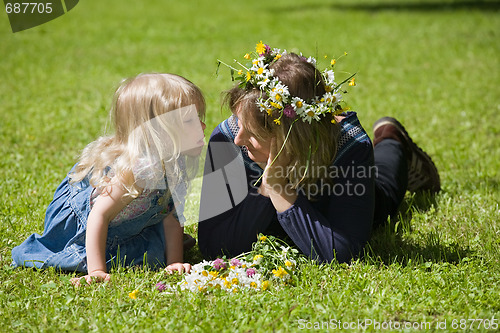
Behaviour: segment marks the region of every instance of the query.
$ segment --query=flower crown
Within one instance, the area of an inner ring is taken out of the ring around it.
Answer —
[[[256,103],[261,112],[266,112],[270,117],[274,113],[279,115],[273,120],[276,124],[280,125],[282,117],[286,117],[298,120],[297,116],[304,122],[308,121],[310,125],[312,120],[318,121],[324,116],[328,114],[332,114],[332,123],[336,123],[334,116],[339,114],[347,110],[340,105],[343,95],[346,91],[341,90],[342,85],[349,81],[349,86],[355,86],[354,74],[339,84],[334,83],[334,71],[328,68],[321,72],[322,77],[325,84],[325,93],[321,96],[315,96],[311,101],[306,101],[298,97],[291,95],[287,86],[282,83],[277,77],[273,76],[274,70],[268,67],[288,52],[286,50],[272,49],[266,44],[263,44],[261,40],[256,46],[256,51],[251,53],[255,56],[252,60],[252,55],[248,53],[243,57],[247,60],[251,60],[251,63],[246,66],[235,60],[235,62],[243,69],[236,69],[219,60],[219,65],[222,63],[230,68],[234,81],[234,71],[239,75],[235,78],[240,81],[239,86],[243,88],[250,84],[254,87],[256,87],[262,92],[261,96],[257,98]],[[316,59],[312,57],[307,58],[300,55],[304,60],[316,67]],[[333,58],[330,62],[332,69],[336,62]]]

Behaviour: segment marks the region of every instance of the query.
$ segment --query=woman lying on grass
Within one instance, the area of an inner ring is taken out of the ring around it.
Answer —
[[[427,190],[435,192],[440,190],[439,175],[430,157],[414,144],[402,125],[393,118],[382,118],[374,124],[374,145],[359,122],[356,112],[347,112],[342,100],[346,87],[355,85],[352,75],[339,84],[335,83],[332,68],[321,72],[317,69],[315,59],[271,48],[261,42],[257,45],[255,57],[244,55],[252,63],[231,69],[241,75],[239,85],[228,91],[226,101],[233,114],[213,131],[209,145],[210,160],[233,160],[230,156],[235,150],[242,155],[246,174],[247,193],[242,200],[220,214],[205,214],[203,200],[208,200],[208,194],[214,191],[209,182],[204,180],[200,216],[210,216],[200,223],[198,232],[200,249],[206,258],[214,258],[222,254],[231,257],[250,250],[259,233],[288,237],[305,255],[322,262],[338,261],[347,262],[359,255],[369,238],[373,225],[386,221],[388,216],[395,213],[407,190],[414,191]],[[234,190],[242,180],[228,177],[228,188]],[[214,149],[224,143],[230,148]],[[237,194],[229,193],[235,198]]]

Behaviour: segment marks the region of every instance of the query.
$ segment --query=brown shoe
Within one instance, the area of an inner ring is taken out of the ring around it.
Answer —
[[[183,250],[186,251],[194,247],[196,243],[196,241],[191,235],[183,233]]]
[[[431,158],[419,147],[414,143],[401,123],[395,119],[390,117],[383,117],[375,122],[373,126],[374,136],[373,144],[376,145],[383,140],[389,138],[399,141],[403,146],[405,150],[408,164],[408,190],[412,192],[421,191],[429,191],[435,193],[440,191],[440,179],[439,174]]]

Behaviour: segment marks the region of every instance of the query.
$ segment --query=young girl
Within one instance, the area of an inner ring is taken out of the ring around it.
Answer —
[[[203,145],[205,124],[198,118],[204,116],[205,104],[201,91],[188,80],[174,74],[141,74],[122,83],[115,93],[111,114],[115,127],[115,135],[98,138],[85,148],[78,162],[59,186],[46,212],[44,235],[33,234],[24,242],[12,250],[13,266],[45,268],[51,266],[67,271],[86,272],[85,278],[86,282],[109,280],[108,270],[114,265],[150,265],[167,264],[166,271],[190,272],[190,265],[183,262],[183,224],[182,205],[190,173],[190,161],[197,159]],[[73,284],[79,284],[80,279],[72,279]]]
[[[371,141],[354,112],[345,112],[342,97],[348,87],[355,84],[351,76],[342,82],[336,82],[332,68],[319,72],[315,59],[271,48],[261,42],[257,45],[254,57],[247,53],[244,58],[250,63],[241,69],[233,68],[240,76],[241,82],[227,93],[226,101],[233,114],[213,131],[209,142],[210,161],[231,160],[235,150],[242,156],[248,187],[244,193],[229,193],[234,197],[244,198],[228,209],[210,215],[200,209],[200,216],[208,216],[199,225],[198,232],[200,249],[206,258],[211,258],[224,254],[234,256],[250,250],[258,233],[272,234],[288,238],[305,254],[321,262],[348,262],[360,253],[368,240],[374,223],[384,223],[389,215],[395,213],[406,191],[428,190],[434,192],[439,191],[439,176],[430,158],[412,142],[404,128],[394,118],[382,118],[375,126],[374,149]],[[205,202],[214,186],[204,179],[200,207],[206,207]],[[236,189],[237,181],[230,181],[227,188]],[[227,149],[216,148],[226,143]]]

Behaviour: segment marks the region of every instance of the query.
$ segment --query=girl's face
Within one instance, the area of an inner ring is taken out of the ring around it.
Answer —
[[[250,158],[255,162],[260,163],[267,163],[269,157],[270,149],[270,140],[258,140],[250,131],[246,130],[241,121],[241,117],[238,117],[238,121],[239,130],[237,135],[234,141],[236,145],[241,146],[246,146],[248,150],[248,154]],[[236,115],[238,116],[238,111]]]
[[[183,133],[181,141],[181,150],[182,154],[190,156],[198,156],[202,151],[204,144],[204,131],[206,127],[205,123],[200,120],[195,106],[191,105],[182,111],[182,129]]]

